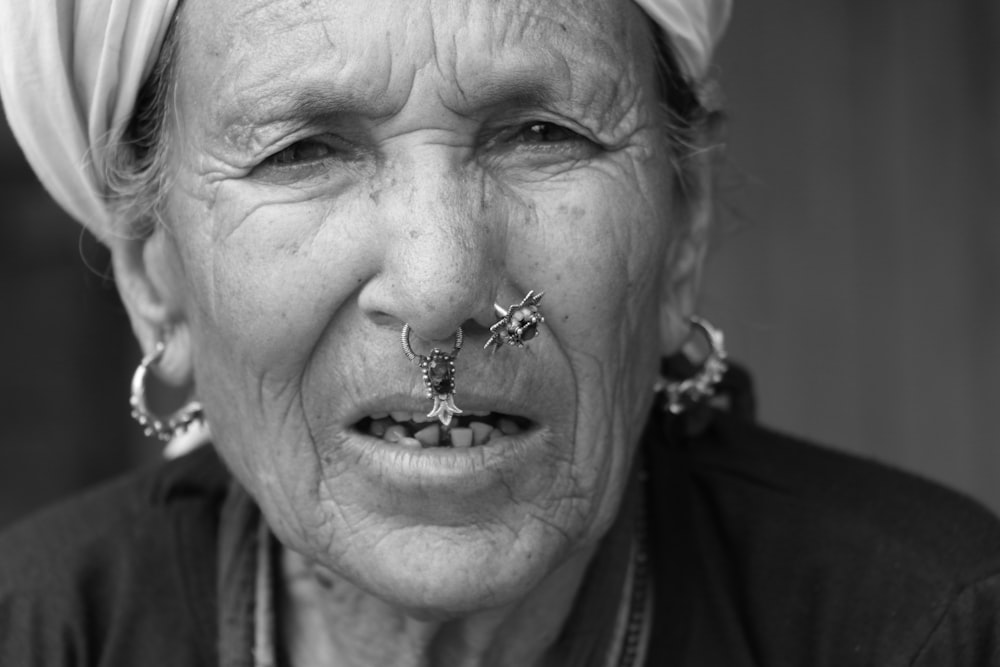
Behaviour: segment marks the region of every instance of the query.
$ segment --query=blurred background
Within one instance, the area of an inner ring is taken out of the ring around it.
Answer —
[[[954,486],[1000,511],[1000,176],[1000,2],[994,0],[773,0],[760,4],[737,0],[733,22],[716,67],[730,108],[729,165],[719,191],[722,213],[706,275],[701,313],[725,330],[733,356],[751,368],[756,378],[762,420],[778,428],[897,465]],[[36,508],[159,456],[158,443],[144,438],[128,416],[128,381],[140,355],[107,274],[107,257],[42,192],[5,126],[0,127],[0,370],[0,527]]]

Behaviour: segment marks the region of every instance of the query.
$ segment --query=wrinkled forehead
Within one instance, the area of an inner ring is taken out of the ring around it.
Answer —
[[[587,79],[620,82],[644,78],[638,72],[651,68],[650,28],[641,11],[629,0],[260,0],[250,3],[235,3],[230,0],[186,0],[182,18],[182,73],[210,78],[215,93],[230,95],[265,93],[269,81],[309,74],[308,79],[315,80],[318,66],[337,78],[330,83],[349,86],[357,97],[379,97],[388,104],[395,93],[405,93],[418,72],[432,68],[463,95],[462,82],[482,83],[474,80],[480,74],[505,69],[516,76],[518,70],[564,75],[571,84]]]

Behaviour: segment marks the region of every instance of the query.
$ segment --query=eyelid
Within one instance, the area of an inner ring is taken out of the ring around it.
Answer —
[[[301,145],[321,145],[327,147],[331,152],[336,153],[341,152],[341,146],[337,145],[344,143],[341,141],[331,140],[330,135],[309,135],[292,139],[283,143],[272,149],[259,161],[259,165],[274,161],[280,155],[291,149]]]
[[[261,151],[261,157],[257,158],[249,172],[250,177],[265,180],[288,181],[296,181],[323,174],[329,175],[347,168],[356,171],[366,154],[365,146],[344,136],[340,132],[314,131],[289,134],[280,141],[273,142],[266,150]],[[313,158],[299,161],[278,162],[277,157],[300,144],[316,144],[328,147],[330,153]]]
[[[519,154],[530,160],[532,155],[544,160],[557,159],[580,159],[593,157],[609,149],[604,143],[594,139],[592,134],[574,122],[555,120],[547,116],[536,115],[527,117],[523,120],[509,121],[489,135],[483,144],[484,151],[488,154],[513,156]],[[547,141],[522,140],[525,133],[530,131],[532,125],[551,125],[570,135],[562,139]]]
[[[484,143],[491,147],[498,145],[524,131],[534,124],[547,124],[557,126],[567,131],[578,135],[580,140],[585,141],[605,150],[610,148],[605,141],[598,139],[596,132],[577,121],[564,115],[545,110],[539,110],[529,111],[525,111],[501,118],[487,124],[484,129],[487,137]],[[559,142],[553,142],[553,146]]]

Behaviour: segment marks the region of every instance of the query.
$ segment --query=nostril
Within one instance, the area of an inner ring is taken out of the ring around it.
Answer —
[[[418,355],[429,354],[435,349],[444,352],[460,350],[464,345],[465,332],[464,328],[457,328],[445,337],[421,335],[417,328],[407,324],[402,327],[401,333],[404,349],[408,355],[414,354]]]
[[[462,324],[463,331],[466,338],[488,337],[489,333],[489,328],[493,323],[484,324],[475,319],[470,319]]]
[[[403,323],[396,317],[384,311],[376,311],[369,313],[369,318],[377,327],[384,328],[397,329],[401,328]]]

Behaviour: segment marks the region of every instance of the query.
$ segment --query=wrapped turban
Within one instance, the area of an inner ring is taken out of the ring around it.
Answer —
[[[153,68],[179,0],[5,0],[0,3],[0,91],[9,124],[38,177],[58,203],[104,241],[113,233],[106,200],[105,161],[108,148],[129,122],[139,90]],[[635,0],[667,34],[687,75],[695,81],[704,77],[710,65],[712,52],[728,20],[732,0]]]

